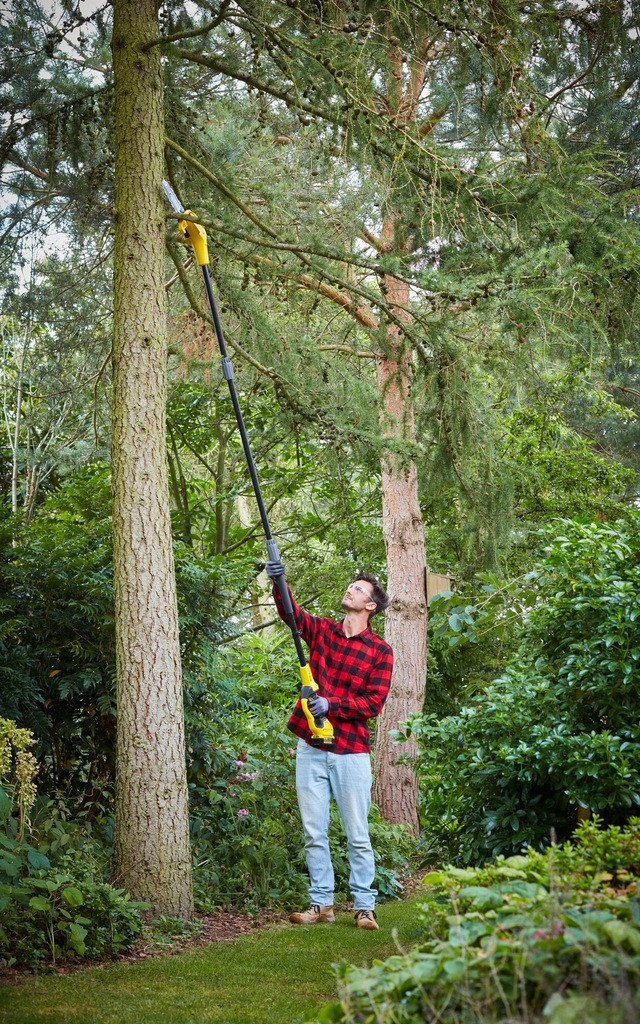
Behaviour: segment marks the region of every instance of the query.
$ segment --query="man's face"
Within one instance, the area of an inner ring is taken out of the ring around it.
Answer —
[[[342,608],[348,611],[353,611],[360,612],[364,610],[370,613],[375,609],[375,603],[372,599],[373,586],[369,581],[363,580],[355,580],[347,589],[342,600]]]

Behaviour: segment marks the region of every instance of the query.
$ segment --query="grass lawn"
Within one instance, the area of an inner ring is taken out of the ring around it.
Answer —
[[[284,923],[228,941],[178,955],[125,964],[96,968],[69,975],[32,977],[17,985],[7,985],[0,989],[0,1020],[8,1024],[158,1024],[299,1024],[308,1012],[337,996],[331,964],[342,959],[360,966],[398,951],[391,933],[394,928],[401,946],[408,947],[416,924],[415,901],[386,903],[378,908],[379,932],[369,932],[355,928],[351,914],[339,914],[335,924],[295,927]]]

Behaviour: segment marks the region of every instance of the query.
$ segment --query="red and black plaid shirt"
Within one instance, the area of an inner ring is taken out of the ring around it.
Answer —
[[[329,701],[328,717],[334,728],[334,742],[330,751],[339,754],[368,752],[370,748],[370,735],[367,721],[381,712],[390,688],[393,663],[393,653],[391,647],[368,627],[362,632],[349,638],[345,635],[342,625],[330,619],[317,617],[302,610],[292,597],[292,602],[296,624],[309,649],[309,663],[313,677],[319,688],[319,693]],[[311,745],[323,746],[322,741],[312,739],[299,699],[288,723],[288,728]],[[286,621],[278,588],[274,585],[273,594],[280,617]]]

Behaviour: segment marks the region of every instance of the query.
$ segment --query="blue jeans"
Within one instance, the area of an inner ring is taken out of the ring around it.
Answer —
[[[305,838],[305,852],[310,881],[309,897],[311,905],[330,906],[334,901],[334,873],[329,851],[328,832],[331,795],[335,800],[345,829],[350,867],[349,883],[356,910],[374,908],[377,890],[372,887],[375,873],[374,857],[368,830],[368,816],[371,803],[371,766],[369,753],[337,754],[311,746],[300,738],[297,746],[296,765],[296,787]]]

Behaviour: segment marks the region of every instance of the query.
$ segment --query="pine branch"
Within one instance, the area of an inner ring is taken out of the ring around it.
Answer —
[[[231,338],[226,336],[227,341],[231,348],[263,375],[273,380],[280,393],[286,395],[288,401],[297,414],[310,421],[328,424],[331,430],[343,435],[344,430],[331,420],[324,408],[315,409],[310,413],[307,393],[302,391],[272,368],[264,367]],[[200,304],[197,299],[188,279],[182,263],[173,243],[167,239],[167,248],[182,284],[189,304],[196,315],[213,327],[213,322],[211,316]],[[355,437],[361,436],[366,441],[366,434],[362,434],[357,428],[352,427],[350,432]],[[299,401],[292,397],[297,393],[300,397]]]
[[[367,242],[380,253],[387,253],[391,250],[389,244],[381,239],[365,227],[361,227],[359,234],[361,239]]]
[[[196,170],[208,180],[227,198],[253,223],[272,238],[279,240],[277,233],[266,224],[238,197],[228,189],[218,177],[179,145],[165,136],[165,144],[180,156]]]
[[[46,184],[50,184],[50,176],[36,167],[24,161],[15,150],[11,150],[7,156],[7,161],[24,171],[41,180]]]
[[[167,248],[172,259],[190,305],[194,312],[214,329],[216,329],[211,315],[197,300],[177,252],[173,244],[167,239]],[[272,368],[266,367],[254,358],[232,338],[225,337],[229,344],[237,354],[256,369],[261,374],[288,387],[288,382]]]
[[[426,137],[437,125],[442,118],[446,115],[449,109],[448,105],[434,112],[425,119],[417,123],[418,131],[420,138]]]
[[[354,293],[384,310],[386,315],[403,330],[405,326],[393,313],[388,305],[375,294],[314,265],[302,252],[294,252],[298,259],[316,274],[322,273],[330,283],[321,285],[318,281],[319,290],[326,289],[323,293],[356,315],[361,323],[373,330],[377,329],[378,322],[365,307],[357,307],[347,298],[341,290]],[[204,165],[175,142],[166,138],[166,144],[213,184],[257,226],[272,238],[280,241],[278,234],[263,221],[238,197],[230,190]],[[312,283],[308,275],[303,275],[303,287],[316,287],[316,282]],[[405,311],[411,313],[410,308]]]
[[[346,345],[334,344],[332,345],[320,345],[316,346],[316,351],[338,351],[358,358],[369,359],[376,359],[376,353],[371,351],[363,351],[355,350]]]
[[[156,45],[164,45],[172,43],[179,40],[199,37],[207,34],[219,25],[224,21],[230,4],[230,0],[222,0],[220,7],[220,11],[217,17],[199,28],[188,30],[179,31],[165,36],[159,36],[141,45],[138,49],[142,52],[146,52]]]
[[[180,278],[177,270],[165,284],[165,291],[169,291],[169,290]],[[189,255],[182,265],[185,272],[193,265],[194,261],[193,255]]]
[[[265,248],[286,252],[299,253],[330,260],[339,263],[344,263],[378,274],[380,268],[376,262],[359,258],[350,251],[322,249],[299,243],[282,241],[268,241],[231,228],[219,221],[210,221],[198,218],[194,218],[207,229]],[[380,251],[385,251],[383,244],[374,234],[363,228],[360,233],[360,237],[375,247],[380,247]],[[413,278],[407,278],[394,272],[395,276],[409,284],[415,283]],[[167,214],[167,219],[183,219],[183,215]]]
[[[555,104],[558,99],[568,91],[575,89],[592,72],[599,60],[603,51],[603,47],[596,47],[593,57],[585,70],[569,83],[559,88],[557,91],[547,98],[550,108]],[[548,127],[552,117],[552,111],[550,110],[548,118],[546,120],[546,126]]]
[[[334,124],[337,115],[344,117],[350,106],[356,108],[366,119],[373,133],[379,133],[380,125],[375,123],[382,116],[373,104],[362,100],[346,88],[327,64],[329,59],[323,60],[319,55],[285,36],[307,56],[319,64],[333,76],[347,100],[343,108],[334,107],[330,114],[323,108],[314,105],[300,95],[293,95],[290,89],[279,88],[239,69],[230,66],[217,58],[179,48],[173,48],[174,55],[188,61],[197,63],[226,76],[243,82],[249,86],[283,101],[289,108]],[[417,138],[408,131],[407,127],[388,117],[387,124],[390,129],[400,134],[399,145],[403,153],[406,146],[413,147],[451,177],[453,181],[473,198],[471,192],[467,190],[461,172],[452,166],[432,149],[426,149]],[[372,136],[369,145],[379,156],[392,161],[396,158],[393,152]],[[433,178],[432,173],[425,171],[415,163],[407,162],[407,166],[416,177],[431,185]]]
[[[175,56],[187,61],[201,65],[229,78],[243,82],[248,86],[282,101],[288,106],[333,124],[335,118],[328,115],[325,109],[313,105],[303,97],[294,98],[289,90],[280,88],[238,68],[233,67],[216,57],[209,56],[189,50],[173,47],[170,52]]]
[[[349,295],[307,274],[300,274],[299,279],[302,286],[310,290],[316,291],[340,306],[347,312],[351,314],[361,326],[373,333],[378,330],[380,323],[368,307],[363,305],[357,305]]]

